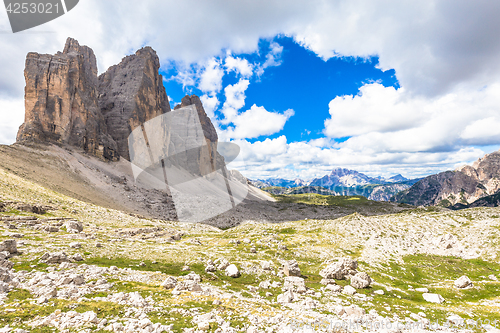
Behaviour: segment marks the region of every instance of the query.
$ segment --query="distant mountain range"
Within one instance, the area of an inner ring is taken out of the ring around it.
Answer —
[[[483,206],[494,206],[498,204],[500,189],[500,151],[496,151],[483,157],[475,162],[471,166],[467,165],[459,168],[453,171],[447,171],[426,177],[415,184],[411,187],[396,195],[390,200],[397,202],[420,206],[438,205],[455,209]]]
[[[407,181],[409,180],[399,174],[390,178],[386,179],[382,177],[377,177],[373,178],[366,175],[357,171],[342,168],[338,168],[333,170],[330,174],[323,177],[312,180],[309,185],[314,186],[321,186],[327,188],[337,187],[339,186],[348,187],[352,187],[365,185],[372,184],[388,184]]]
[[[253,185],[274,194],[284,194],[315,193],[329,195],[361,195],[366,197],[371,200],[382,201],[387,201],[397,193],[408,188],[419,180],[417,179],[408,179],[399,174],[389,178],[377,177],[370,177],[357,171],[343,168],[335,168],[331,173],[320,178],[316,178],[308,181],[300,179],[289,180],[285,179],[277,178],[250,180]]]
[[[290,188],[304,186],[306,186],[310,183],[308,182],[300,179],[290,180],[278,178],[271,178],[263,180],[261,179],[255,180],[250,180],[253,186],[260,188],[273,187],[279,187]]]
[[[389,178],[377,177],[370,177],[357,171],[341,168],[336,168],[328,175],[308,181],[299,179],[289,180],[276,178],[272,179],[251,181],[253,185],[274,194],[315,193],[329,195],[362,195],[371,200],[382,201],[390,201],[408,204],[416,206],[434,206],[438,205],[452,209],[460,209],[478,207],[494,207],[500,205],[500,151],[496,151],[479,159],[471,165],[465,165],[453,171],[446,171],[419,179],[408,179],[399,174]]]

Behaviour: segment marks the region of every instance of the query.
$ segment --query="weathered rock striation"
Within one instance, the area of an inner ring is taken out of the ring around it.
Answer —
[[[81,46],[75,39],[68,38],[63,52],[52,55],[41,55],[37,53],[29,53],[26,60],[25,77],[26,82],[25,95],[25,123],[20,127],[17,137],[18,142],[34,141],[56,143],[80,148],[92,155],[102,157],[107,160],[117,160],[120,156],[130,161],[128,138],[132,131],[149,120],[171,111],[167,94],[163,85],[163,77],[159,74],[160,64],[158,56],[152,48],[145,47],[126,57],[118,64],[111,67],[98,77],[96,58],[92,49],[86,46]],[[178,108],[190,105],[195,105],[207,144],[206,148],[195,161],[202,168],[208,169],[201,173],[205,174],[216,170],[216,161],[221,158],[217,153],[217,133],[197,95],[185,96]]]
[[[107,129],[98,105],[97,72],[96,58],[92,50],[86,46],[80,46],[76,40],[68,38],[63,51],[53,55],[33,53],[28,53],[24,73],[26,82],[25,93],[25,123],[20,127],[17,137],[17,141],[46,141],[57,142],[81,148],[92,154],[97,155],[100,148],[115,149],[114,141],[107,135]]]
[[[477,206],[481,206],[479,199],[492,196],[492,200],[484,200],[484,206],[494,205],[494,196],[500,189],[500,151],[495,151],[474,162],[472,166],[466,165],[454,171],[447,171],[434,175],[429,176],[421,180],[408,189],[398,194],[391,199],[393,201],[417,205],[442,205],[448,207],[452,207],[456,209],[468,207],[468,205],[477,201]]]
[[[200,174],[207,174],[217,170],[217,165],[223,165],[224,162],[222,156],[217,153],[218,135],[210,119],[206,113],[199,97],[195,95],[187,95],[181,100],[181,104],[175,106],[174,111],[187,106],[194,105],[197,111],[199,120],[201,125],[206,142],[206,149],[203,148],[196,151],[198,155],[195,160],[197,164],[204,170],[199,170]]]
[[[191,105],[195,105],[198,112],[199,119],[205,136],[208,141],[212,143],[216,143],[218,139],[217,133],[212,123],[206,113],[203,107],[202,103],[200,99],[197,95],[187,95],[181,100],[181,104],[177,105],[174,109],[176,109],[187,106]]]
[[[163,78],[158,72],[160,68],[160,63],[155,51],[149,47],[144,47],[132,55],[126,57],[117,65],[111,67],[103,74],[99,76],[99,106],[106,123],[109,133],[117,145],[118,154],[129,160],[128,137],[134,129],[150,119],[170,111],[169,101],[163,85]]]

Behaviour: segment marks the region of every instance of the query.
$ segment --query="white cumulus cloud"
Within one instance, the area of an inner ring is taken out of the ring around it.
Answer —
[[[234,126],[230,127],[226,130],[225,137],[235,139],[252,138],[256,138],[260,136],[268,136],[276,133],[282,130],[287,120],[294,115],[294,111],[290,109],[282,113],[267,111],[263,106],[257,106],[254,104],[251,108],[235,116],[231,122]]]
[[[198,87],[202,92],[214,93],[219,92],[222,88],[222,79],[224,75],[224,71],[222,68],[220,61],[212,57],[207,63],[200,77],[200,81]]]
[[[206,112],[209,117],[209,118],[213,119],[215,118],[214,111],[218,106],[219,105],[219,101],[217,97],[213,96],[211,97],[205,94],[200,97],[200,99]]]
[[[496,144],[500,143],[500,115],[496,116],[493,116],[480,119],[473,122],[465,128],[461,134],[461,138],[468,142],[473,141],[477,144]]]
[[[338,138],[363,134],[375,131],[380,132],[387,132],[415,127],[414,126],[425,119],[425,115],[422,111],[425,102],[417,98],[411,99],[405,98],[403,89],[396,90],[394,87],[386,87],[377,83],[364,85],[360,89],[360,93],[355,96],[350,95],[335,98],[329,103],[329,107],[331,118],[325,121],[325,135]]]
[[[386,87],[376,83],[362,86],[360,95],[334,98],[329,105],[331,118],[325,120],[325,135],[334,138],[351,137],[338,146],[371,154],[385,152],[412,152],[455,151],[462,148],[464,144],[476,145],[490,144],[494,144],[499,132],[496,126],[500,121],[500,84],[495,84],[480,90],[456,92],[433,98],[412,96],[403,89],[396,90],[392,87]]]
[[[236,58],[230,55],[225,58],[225,62],[224,65],[228,71],[234,71],[244,77],[249,77],[253,75],[253,65],[249,63],[247,59],[244,59],[237,57]]]
[[[224,116],[222,122],[226,124],[232,122],[238,114],[238,110],[240,110],[245,104],[245,99],[246,97],[245,92],[249,85],[249,80],[241,79],[238,83],[231,85],[226,86],[224,90],[225,94],[225,101],[222,110],[221,110]]]

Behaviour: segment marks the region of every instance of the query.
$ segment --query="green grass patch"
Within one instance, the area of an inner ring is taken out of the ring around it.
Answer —
[[[488,280],[487,276],[492,274],[498,276],[500,269],[499,264],[478,259],[467,260],[455,257],[419,254],[405,256],[402,263],[392,261],[386,264],[384,269],[371,269],[367,266],[369,273],[376,282],[387,286],[385,295],[373,295],[377,311],[384,313],[386,305],[392,308],[391,312],[399,313],[404,317],[406,311],[419,312],[422,307],[426,308],[425,312],[431,320],[443,320],[449,315],[450,311],[458,314],[466,319],[500,320],[500,316],[495,309],[480,305],[481,301],[500,297],[500,282],[489,281],[483,282],[479,281]],[[440,294],[447,301],[440,305],[429,303],[423,299],[422,293],[410,290],[409,286],[415,288],[424,287],[428,288],[430,293]],[[462,275],[466,275],[473,281],[474,287],[467,289],[458,289],[453,286],[453,282]],[[373,289],[380,289],[380,286],[373,286]],[[469,314],[474,312],[474,318]]]
[[[41,263],[38,259],[29,261],[23,261],[17,256],[15,256],[10,259],[14,264],[13,269],[17,271],[25,270],[27,271],[31,271],[34,269],[40,271],[44,271],[46,272],[49,265],[45,263]],[[40,254],[41,258],[42,254]]]
[[[360,205],[367,205],[373,202],[362,196],[335,196],[316,194],[310,194],[303,194],[281,195],[273,195],[279,202],[284,203],[298,203],[310,205],[325,205],[342,206],[346,207]]]
[[[492,274],[497,275],[500,271],[500,264],[492,262],[488,262],[480,259],[473,259],[467,260],[456,257],[447,256],[427,255],[420,254],[418,255],[410,255],[403,258],[407,271],[403,272],[408,279],[411,275],[415,281],[427,282],[446,279],[456,279],[463,275],[467,275],[472,280],[482,280],[484,277]]]
[[[150,295],[154,292],[162,291],[159,287],[149,285],[144,283],[138,282],[127,281],[109,280],[115,283],[112,291],[129,293],[130,292],[140,292],[141,296],[146,297]]]
[[[184,264],[182,263],[169,263],[158,261],[144,260],[121,257],[108,258],[104,257],[90,257],[85,260],[85,264],[93,264],[93,265],[109,267],[114,266],[121,268],[130,268],[134,270],[149,271],[158,271],[170,275],[180,276],[187,275],[190,271],[182,271]],[[202,265],[195,265],[191,267],[194,271],[196,267],[198,271],[203,269]],[[139,264],[144,263],[144,266]]]
[[[296,233],[296,229],[294,228],[284,228],[277,230],[277,233],[284,234],[294,234]]]
[[[20,289],[10,292],[6,303],[10,304],[11,303],[16,302],[15,311],[0,311],[0,326],[4,326],[8,324],[15,327],[17,325],[32,320],[36,317],[46,317],[59,308],[63,313],[72,310],[82,313],[88,311],[95,311],[100,318],[111,316],[119,316],[124,314],[124,307],[115,303],[107,302],[82,302],[78,303],[73,301],[57,299],[53,299],[49,301],[49,305],[42,306],[36,304],[32,304],[26,301],[16,301],[22,297],[29,297],[28,292]],[[43,327],[39,332],[45,332]],[[31,333],[35,331],[30,329]],[[53,331],[52,327],[49,331]]]
[[[24,289],[14,289],[8,293],[8,297],[5,301],[7,304],[21,301],[33,297],[29,291]]]

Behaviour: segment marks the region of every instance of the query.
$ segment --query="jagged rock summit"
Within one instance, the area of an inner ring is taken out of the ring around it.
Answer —
[[[171,111],[167,94],[163,85],[163,78],[159,73],[160,63],[156,52],[150,47],[145,47],[126,57],[118,64],[111,67],[98,77],[96,58],[91,48],[81,45],[74,39],[68,38],[63,51],[52,55],[31,52],[27,55],[25,73],[26,86],[25,91],[25,121],[18,131],[17,142],[35,141],[55,143],[79,148],[92,155],[102,157],[107,160],[117,160],[122,157],[130,161],[128,142],[128,137],[133,130],[149,120]],[[216,148],[217,134],[198,97],[194,95],[183,98],[181,106],[195,104],[206,139]],[[217,154],[213,153],[212,158]]]
[[[99,106],[106,123],[108,131],[117,145],[118,154],[129,160],[128,143],[127,139],[132,130],[149,120],[170,111],[169,101],[163,85],[163,77],[158,73],[160,66],[159,60],[155,51],[149,47],[144,47],[132,55],[126,57],[117,65],[110,67],[106,72],[99,76]]]
[[[416,183],[409,189],[398,194],[391,200],[414,205],[440,205],[448,207],[463,208],[470,204],[482,199],[490,197],[490,201],[494,201],[494,195],[500,192],[500,151],[495,151],[474,162],[472,166],[467,165],[459,168],[453,171],[447,171],[434,175],[429,176]],[[494,205],[494,202],[486,202],[482,205]]]
[[[63,53],[59,52],[55,55],[41,54],[31,52],[27,56],[24,74],[26,83],[25,92],[25,123],[20,127],[17,137],[17,141],[35,140],[44,142],[49,141],[65,144],[82,148],[89,153],[95,154],[100,145],[114,148],[110,138],[107,134],[105,123],[98,106],[97,71],[96,59],[93,51],[88,46],[80,46],[76,40],[68,38]]]

